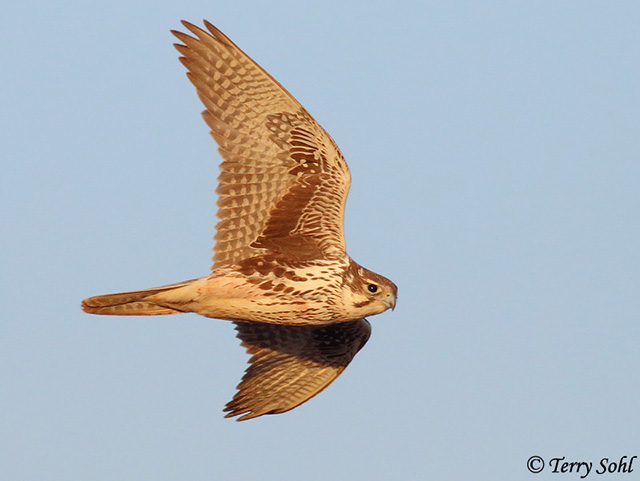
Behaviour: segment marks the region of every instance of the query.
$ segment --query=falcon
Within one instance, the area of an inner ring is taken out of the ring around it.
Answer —
[[[233,399],[226,406],[226,417],[239,416],[238,420],[289,411],[315,396],[338,377],[369,338],[372,329],[365,318],[395,308],[398,289],[393,282],[357,264],[346,253],[343,225],[344,210],[350,183],[350,171],[335,142],[290,93],[210,22],[204,21],[207,31],[185,21],[181,22],[191,35],[172,30],[181,43],[174,45],[205,108],[203,115],[223,159],[218,180],[218,208],[212,273],[201,278],[150,289],[91,297],[82,301],[84,312],[103,315],[163,315],[190,312],[233,322],[242,345],[252,357]]]

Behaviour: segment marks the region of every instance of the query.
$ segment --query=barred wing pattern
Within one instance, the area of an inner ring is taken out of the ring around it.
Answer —
[[[370,337],[371,329],[369,322],[365,319],[320,326],[285,326],[262,323],[236,322],[237,336],[252,357],[234,398],[226,406],[227,417],[241,415],[239,421],[267,414],[281,413],[293,409],[316,395],[338,377]]]
[[[224,160],[220,167],[218,194],[218,219],[212,269],[259,254],[276,253],[298,260],[321,258],[344,255],[345,247],[343,228],[344,207],[350,184],[349,169],[337,146],[327,133],[283,87],[212,24],[204,21],[208,32],[187,22],[182,23],[194,36],[175,31],[171,32],[184,44],[175,44],[188,75],[206,109],[203,116]]]

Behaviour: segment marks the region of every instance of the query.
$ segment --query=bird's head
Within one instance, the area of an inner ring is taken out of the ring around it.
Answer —
[[[372,315],[379,314],[390,308],[394,309],[396,304],[397,294],[397,286],[390,280],[380,275],[366,269],[354,263],[347,283],[348,287],[345,293],[345,308],[356,318],[361,318]]]

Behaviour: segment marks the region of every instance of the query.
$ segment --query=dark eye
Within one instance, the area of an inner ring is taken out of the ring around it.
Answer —
[[[368,287],[368,291],[372,293],[373,293],[377,292],[378,288],[377,285],[373,284],[369,284]]]

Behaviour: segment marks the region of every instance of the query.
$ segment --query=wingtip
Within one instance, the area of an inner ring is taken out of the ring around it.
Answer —
[[[181,31],[173,29],[169,32],[184,44],[186,44],[188,40],[193,38],[189,36],[189,35]],[[183,46],[184,48],[185,45],[175,43],[173,44],[176,49],[178,45]]]
[[[238,422],[247,420],[252,419],[259,416],[259,414],[255,414],[250,411],[235,410],[227,407],[227,408],[223,409],[223,412],[228,412],[224,416],[224,418],[231,418],[236,417],[234,420]]]
[[[212,37],[221,42],[229,45],[230,46],[235,46],[235,44],[218,28],[206,19],[203,19],[203,24],[206,30],[186,20],[181,20],[181,24],[190,32],[202,40],[208,37]],[[181,36],[189,36],[184,33],[176,30],[171,30],[171,33],[182,40]]]
[[[183,19],[183,20],[180,21],[183,26],[188,29],[191,30],[191,28],[197,28],[195,25],[190,22]]]

